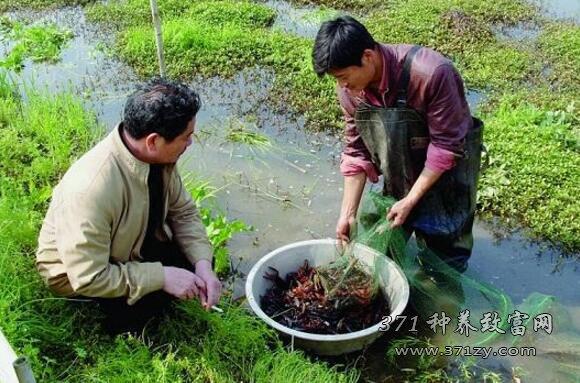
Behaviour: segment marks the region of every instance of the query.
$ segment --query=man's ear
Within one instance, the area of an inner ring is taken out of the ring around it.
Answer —
[[[363,61],[370,62],[374,59],[375,51],[371,49],[365,49],[361,58],[361,64],[362,62]]]
[[[151,153],[157,152],[158,148],[158,146],[161,140],[161,136],[157,133],[151,133],[145,137],[145,145],[148,152],[153,152]]]

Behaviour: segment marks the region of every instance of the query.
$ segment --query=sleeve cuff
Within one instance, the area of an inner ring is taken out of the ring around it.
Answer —
[[[365,173],[368,179],[373,183],[378,183],[378,173],[373,163],[369,161],[357,157],[353,157],[343,154],[341,157],[340,167],[340,171],[343,176],[351,176],[362,173]]]
[[[165,278],[163,266],[160,262],[155,262],[149,263],[145,262],[140,264],[140,266],[145,268],[144,272],[146,276],[146,283],[142,288],[138,290],[137,294],[128,296],[127,301],[128,305],[133,305],[140,299],[144,296],[155,291],[163,289]]]
[[[456,154],[448,150],[440,148],[430,143],[428,147],[425,165],[427,169],[437,172],[443,172],[449,170],[455,166],[455,160],[457,156]]]

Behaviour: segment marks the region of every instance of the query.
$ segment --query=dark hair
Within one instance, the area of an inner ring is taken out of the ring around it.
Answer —
[[[342,16],[335,19],[324,22],[321,26],[316,37],[312,53],[313,64],[315,72],[321,77],[333,69],[341,69],[354,65],[361,66],[362,62],[362,56],[365,49],[374,49],[376,45],[375,41],[364,25],[353,18],[349,16]]]
[[[197,93],[184,84],[161,78],[154,78],[138,88],[135,92],[128,97],[124,108],[123,127],[133,138],[140,139],[152,133],[157,133],[170,142],[185,131],[190,121],[195,117],[201,106],[201,102]]]

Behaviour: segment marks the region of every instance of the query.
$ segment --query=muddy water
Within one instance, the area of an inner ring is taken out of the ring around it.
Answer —
[[[296,241],[314,238],[332,237],[339,210],[343,179],[338,172],[339,139],[325,134],[309,134],[304,132],[301,116],[273,111],[265,102],[275,75],[266,69],[250,68],[229,79],[194,79],[191,84],[201,93],[204,106],[198,117],[197,129],[201,142],[190,147],[180,164],[183,172],[191,172],[218,187],[217,204],[230,218],[241,219],[255,227],[254,231],[236,236],[230,244],[234,265],[241,275],[236,282],[236,294],[243,293],[243,276],[257,259],[277,247]],[[53,65],[27,63],[25,70],[15,78],[20,82],[51,90],[71,89],[85,100],[87,106],[95,110],[101,123],[110,129],[119,120],[126,95],[130,92],[137,80],[129,69],[95,48],[97,43],[111,36],[87,24],[80,9],[67,8],[59,11],[13,15],[34,20],[51,20],[74,31],[76,37],[62,53],[63,62]],[[474,254],[470,263],[470,272],[481,280],[504,290],[517,304],[529,294],[535,291],[556,296],[561,303],[578,317],[580,302],[580,271],[578,262],[567,261],[545,244],[533,244],[518,233],[506,235],[504,230],[491,228],[487,223],[477,222],[475,229]],[[524,381],[548,382],[555,374],[555,367],[550,358],[499,360],[499,370],[522,364],[531,374]],[[224,139],[229,127],[241,125],[269,136],[271,147],[265,150],[227,143]],[[364,375],[376,381],[388,373],[382,370],[384,349],[375,347],[364,354],[369,366]],[[469,98],[473,108],[485,95],[470,91]]]

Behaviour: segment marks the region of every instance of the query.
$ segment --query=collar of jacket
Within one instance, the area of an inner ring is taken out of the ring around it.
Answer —
[[[126,166],[132,174],[137,178],[146,181],[150,170],[150,164],[137,159],[129,150],[124,143],[121,137],[122,129],[122,123],[119,123],[110,134],[114,145],[116,155]],[[164,167],[164,172],[168,173],[172,171],[175,165],[176,164],[166,164]]]

